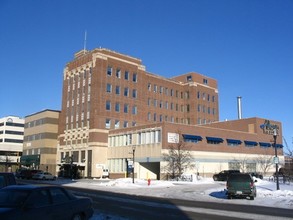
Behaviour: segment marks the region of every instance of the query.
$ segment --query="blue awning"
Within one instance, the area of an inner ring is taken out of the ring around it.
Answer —
[[[259,145],[262,147],[271,147],[271,144],[269,143],[263,142],[259,142]]]
[[[256,146],[258,145],[258,143],[254,141],[244,141],[245,145]]]
[[[276,148],[283,148],[283,145],[281,144],[276,144]]]
[[[242,142],[241,140],[231,139],[226,139],[228,143],[239,144],[243,143]]]
[[[184,139],[198,140],[201,141],[202,139],[202,137],[200,136],[194,135],[184,134],[182,135]]]
[[[206,137],[207,141],[219,142],[223,142],[224,140],[222,138],[214,137]]]

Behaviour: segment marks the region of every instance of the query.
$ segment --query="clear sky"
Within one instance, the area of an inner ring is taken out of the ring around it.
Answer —
[[[237,96],[242,96],[242,118],[258,117],[282,122],[284,136],[291,148],[293,133],[293,0],[24,0],[0,0],[0,53],[1,93],[0,118],[10,115],[22,117],[46,109],[61,110],[62,75],[66,63],[72,60],[75,52],[83,49],[85,31],[87,31],[86,49],[91,50],[100,46],[141,59],[149,72],[166,77],[170,77],[194,71],[218,80],[220,108],[220,120],[230,120],[237,119]]]

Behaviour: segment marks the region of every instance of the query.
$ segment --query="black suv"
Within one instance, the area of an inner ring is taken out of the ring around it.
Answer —
[[[224,170],[220,172],[221,173],[215,174],[213,176],[213,180],[216,181],[227,181],[228,178],[230,174],[235,173],[240,173],[240,171],[238,170]]]
[[[5,186],[12,185],[16,185],[16,182],[15,177],[13,173],[0,172],[0,188],[7,187]]]

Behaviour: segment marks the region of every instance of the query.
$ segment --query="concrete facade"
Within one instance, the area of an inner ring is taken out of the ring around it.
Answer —
[[[58,128],[60,111],[47,109],[27,116],[25,118],[24,140],[23,147],[23,155],[21,159],[21,163],[22,167],[47,171],[55,175],[57,174],[57,166],[56,162],[57,148],[57,144]]]
[[[24,124],[24,119],[14,116],[6,116],[8,117],[1,118],[0,121],[0,172],[15,172],[19,165],[20,159],[23,149]]]
[[[164,179],[166,176],[164,172],[164,167],[168,163],[162,159],[164,154],[168,154],[169,147],[176,145],[175,140],[182,141],[182,146],[192,154],[192,161],[195,166],[191,169],[184,170],[184,172],[193,173],[199,173],[201,176],[210,177],[215,173],[225,169],[240,169],[244,172],[263,172],[261,164],[264,160],[271,162],[267,173],[272,173],[276,170],[273,161],[275,151],[272,134],[265,134],[261,126],[267,120],[259,118],[248,118],[239,120],[223,122],[216,122],[206,125],[190,125],[174,124],[166,122],[150,125],[118,130],[111,130],[109,134],[109,141],[108,164],[113,176],[119,177],[123,176],[126,171],[127,161],[132,161],[132,149],[135,148],[135,175],[140,178]],[[277,150],[280,164],[284,166],[284,159],[281,138],[277,138]],[[192,136],[199,139],[194,142],[183,137]],[[271,121],[271,123],[281,128],[281,122]],[[282,137],[281,129],[279,129],[278,137]],[[220,141],[210,141],[210,139],[215,140]]]

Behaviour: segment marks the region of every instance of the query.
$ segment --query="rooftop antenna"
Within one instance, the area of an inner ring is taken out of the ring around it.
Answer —
[[[86,45],[87,35],[87,31],[85,30],[84,43],[84,55],[86,51]]]

